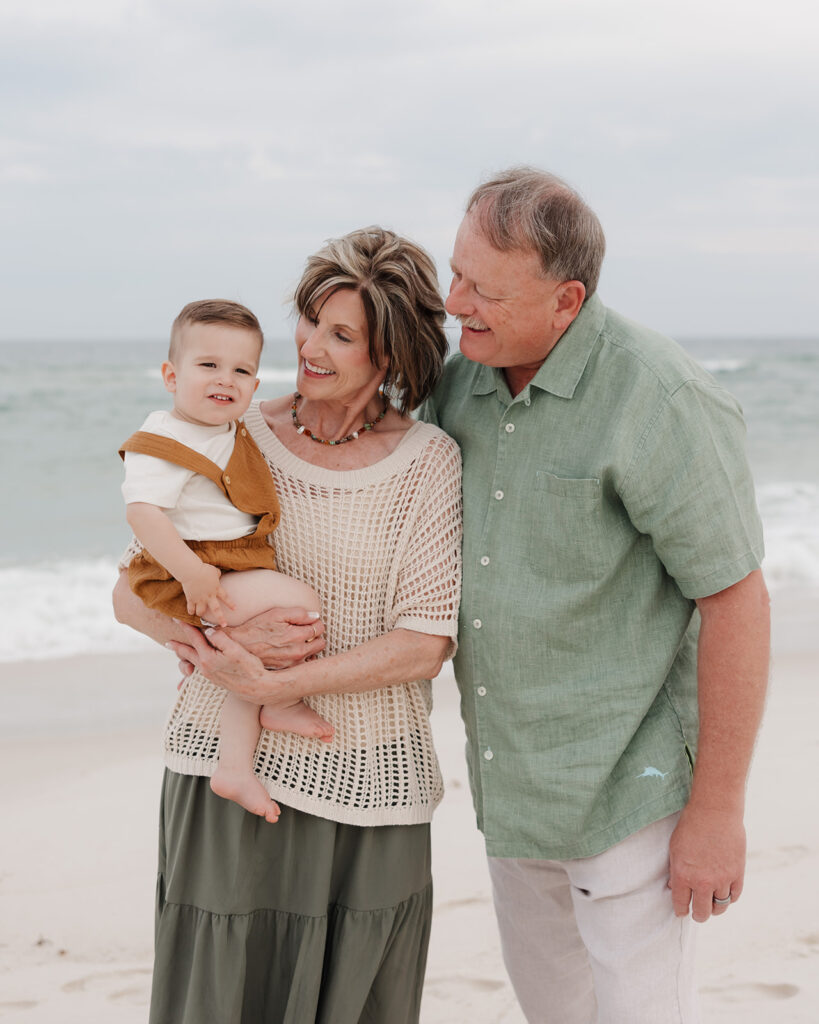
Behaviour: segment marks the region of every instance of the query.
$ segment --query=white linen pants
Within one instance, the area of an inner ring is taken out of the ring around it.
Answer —
[[[667,884],[669,839],[680,815],[674,814],[643,829],[602,853],[588,858],[560,861],[526,859],[488,858],[504,960],[518,1000],[529,1024],[698,1024],[699,1018],[693,972],[693,919],[675,917]]]

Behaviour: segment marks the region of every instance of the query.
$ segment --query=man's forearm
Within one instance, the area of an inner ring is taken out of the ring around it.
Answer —
[[[738,809],[744,805],[745,784],[764,707],[770,661],[770,613],[767,591],[760,571],[756,571],[732,587],[697,602],[702,617],[698,657],[698,691],[700,730],[691,801],[712,808]]]
[[[745,786],[764,705],[769,665],[769,609],[767,592],[760,572],[755,572],[728,589],[698,601],[702,619],[698,657],[698,685],[700,732],[691,795],[671,839],[669,854],[669,882],[675,914],[684,916],[690,910],[698,923],[724,911],[742,894],[746,852],[744,817]]]

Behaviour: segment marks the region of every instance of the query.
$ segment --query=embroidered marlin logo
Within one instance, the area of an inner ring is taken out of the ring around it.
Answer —
[[[635,777],[638,778],[644,778],[653,777],[663,779],[670,773],[666,772],[662,772],[656,768],[651,766],[646,766],[641,774]]]

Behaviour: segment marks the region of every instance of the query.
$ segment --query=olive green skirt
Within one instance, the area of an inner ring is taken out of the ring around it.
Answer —
[[[335,823],[285,807],[274,825],[211,793],[208,779],[165,772],[161,807],[155,955],[150,1024],[411,1024],[418,1021],[432,911],[432,893],[429,825],[362,827]]]

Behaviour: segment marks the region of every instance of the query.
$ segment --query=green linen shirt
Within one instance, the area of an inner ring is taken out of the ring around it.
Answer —
[[[464,579],[455,670],[466,728],[469,775],[478,819],[490,857],[565,859],[594,855],[648,824],[682,808],[688,797],[697,733],[696,648],[699,621],[694,599],[728,588],[761,565],[762,533],[744,448],[744,424],[738,403],[674,343],[611,312],[593,295],[528,385],[513,399],[501,371],[454,356],[421,416],[442,426],[463,448]]]

